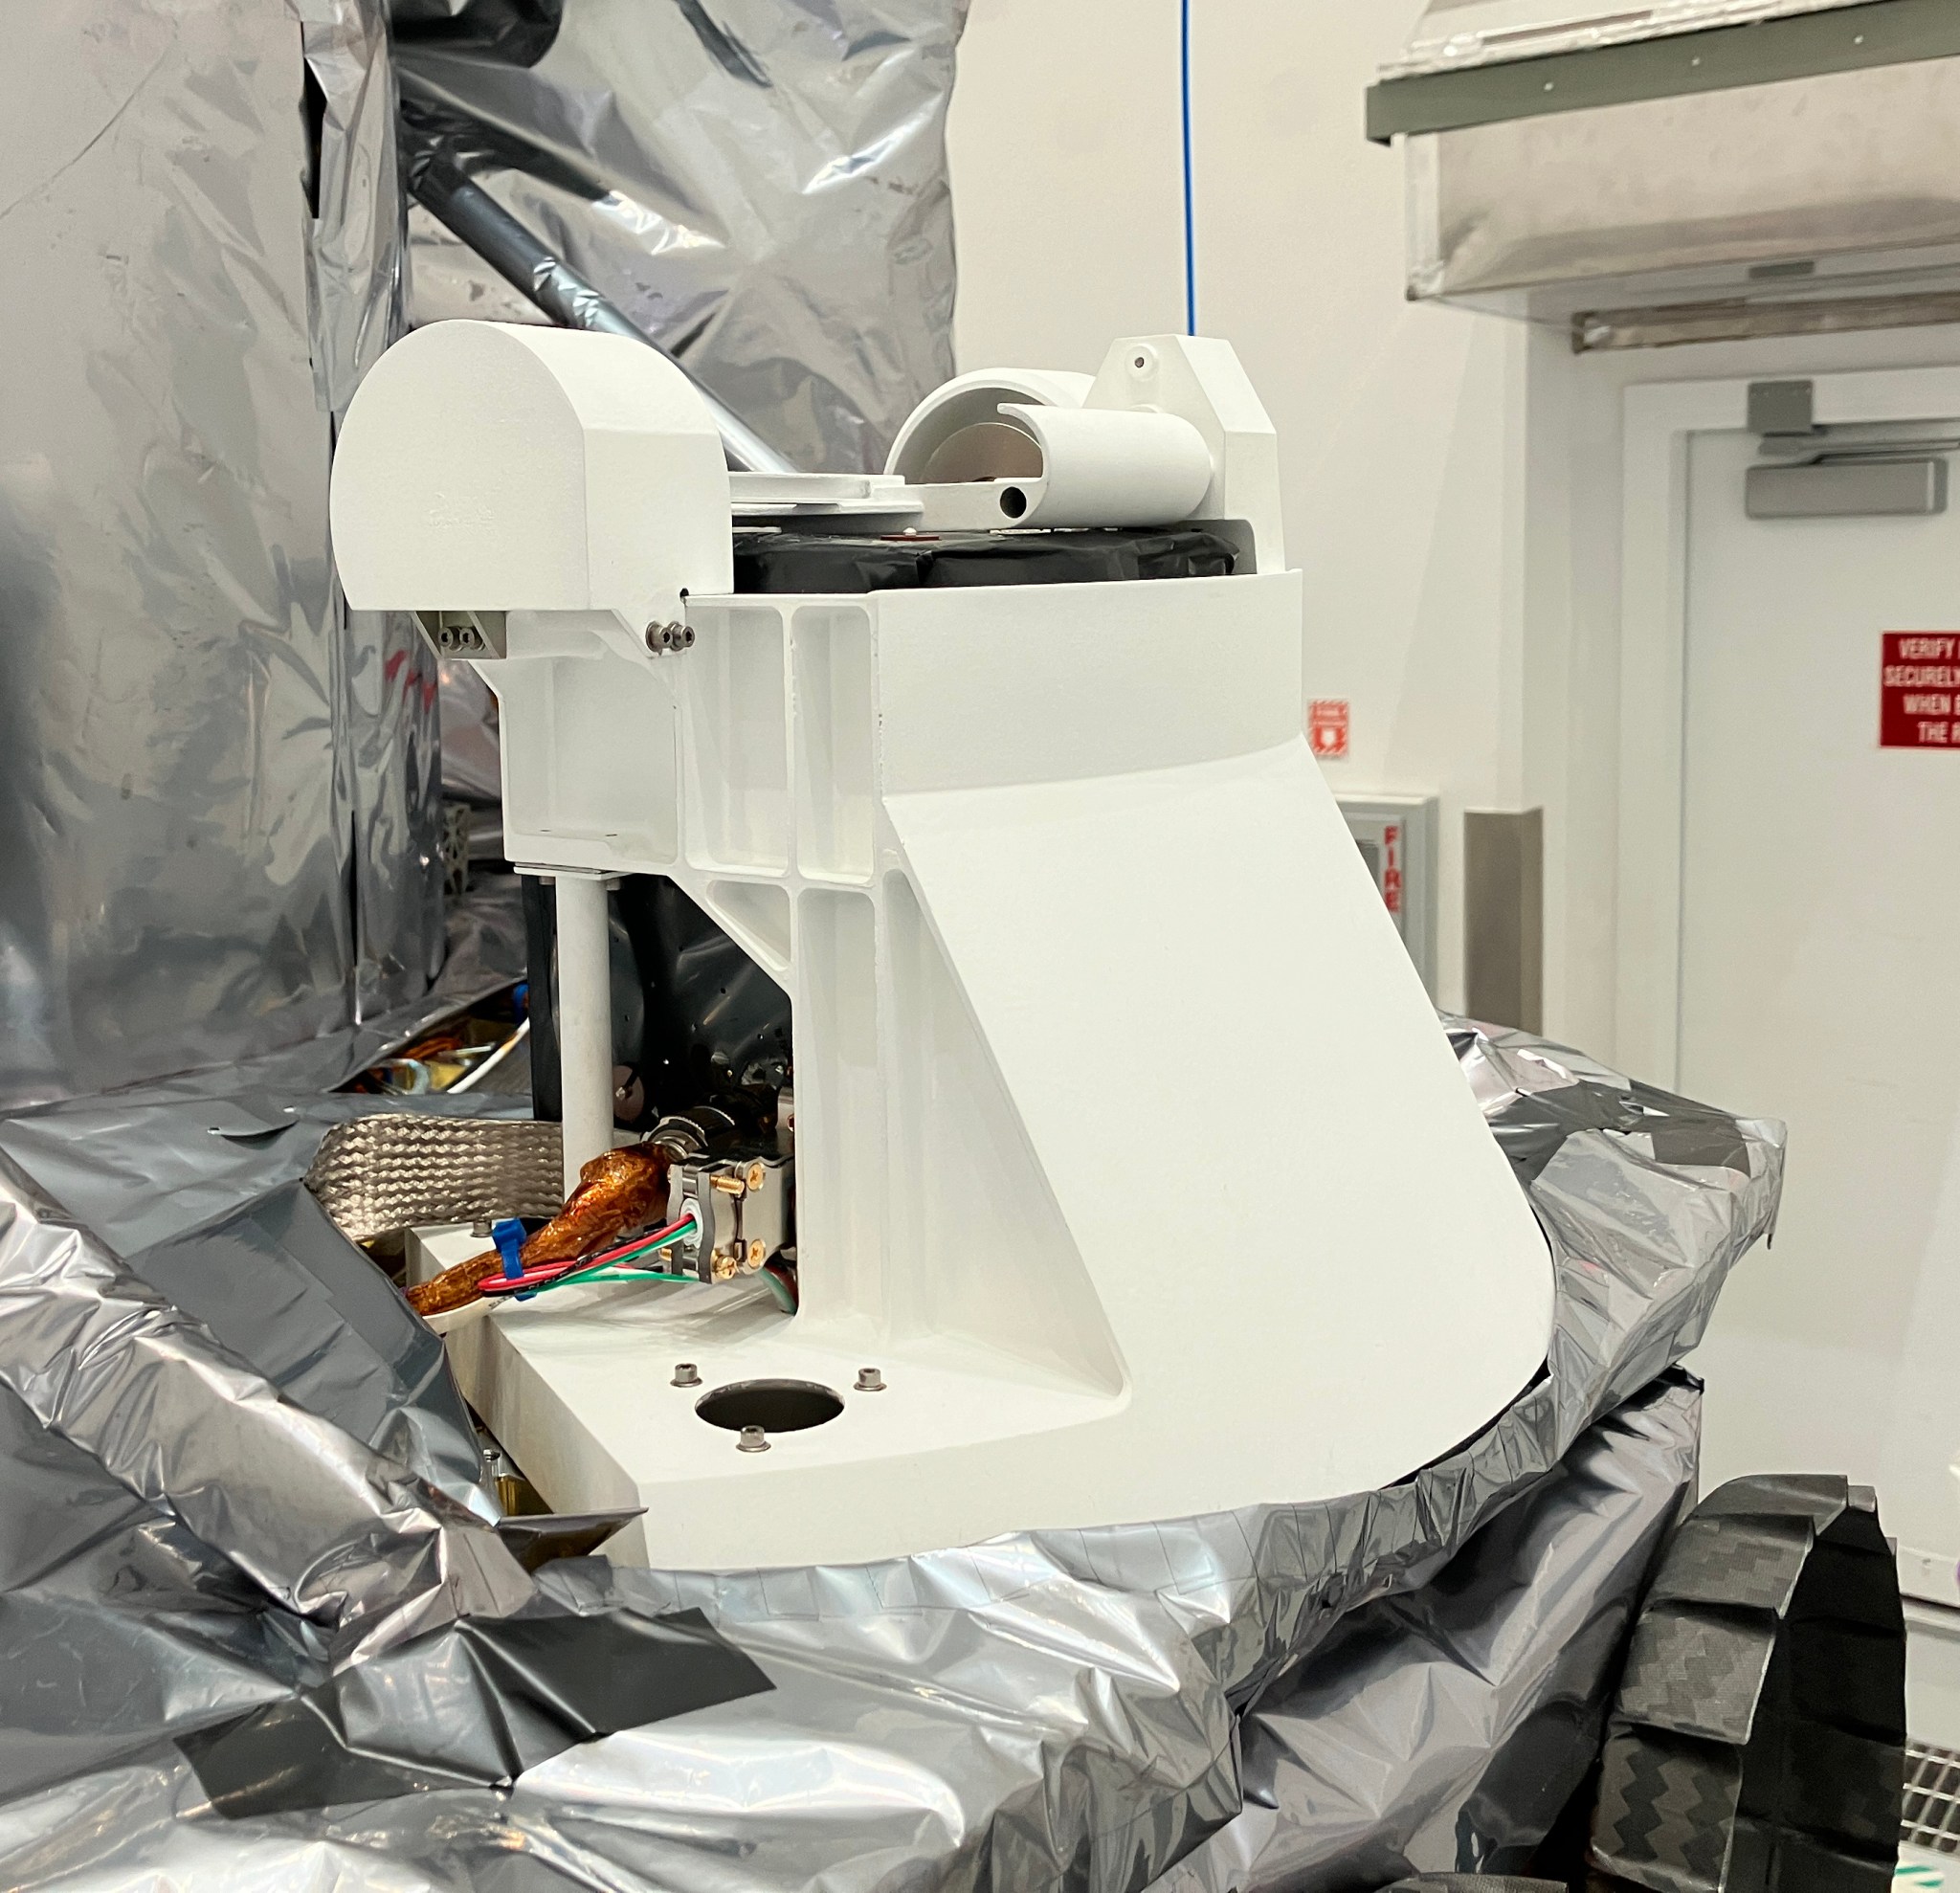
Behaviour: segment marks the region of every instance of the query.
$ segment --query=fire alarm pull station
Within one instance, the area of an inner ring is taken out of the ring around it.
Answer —
[[[1412,961],[1433,999],[1436,991],[1436,921],[1439,805],[1437,797],[1381,795],[1369,797],[1338,796],[1341,812],[1397,926]]]

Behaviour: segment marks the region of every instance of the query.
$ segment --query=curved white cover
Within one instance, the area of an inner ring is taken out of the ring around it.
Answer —
[[[330,505],[334,553],[343,587],[354,609],[606,611],[634,628],[680,616],[683,590],[725,590],[731,583],[728,481],[721,440],[707,408],[682,372],[655,350],[626,338],[521,325],[452,321],[418,329],[389,349],[356,392],[337,443]]]
[[[1080,408],[1089,393],[1093,378],[1085,374],[1057,370],[1001,368],[971,371],[950,380],[923,400],[902,427],[888,455],[885,471],[910,480],[921,480],[935,451],[957,430],[993,417],[1002,402],[1022,401],[1043,407]]]

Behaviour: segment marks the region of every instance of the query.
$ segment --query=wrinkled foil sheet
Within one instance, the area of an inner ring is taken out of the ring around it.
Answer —
[[[410,612],[352,612],[334,585],[333,601],[344,668],[340,680],[338,776],[352,822],[353,944],[352,1017],[367,1020],[424,992],[442,963],[443,902],[439,666]],[[396,138],[396,100],[383,0],[286,0],[300,19],[307,74],[323,103],[308,285],[317,400],[339,421],[367,369],[405,329],[407,237]]]
[[[370,1021],[219,1071],[189,1074],[95,1098],[73,1100],[0,1122],[0,1154],[12,1159],[121,1256],[127,1257],[249,1208],[270,1192],[304,1178],[328,1127],[368,1115],[402,1111],[402,1100],[333,1090],[380,1058],[412,1042],[440,1019],[525,977],[526,946],[517,877],[486,877],[450,916],[443,971],[422,999]],[[525,1109],[522,1102],[474,1093],[414,1100],[421,1113],[479,1118]],[[331,1332],[317,1332],[319,1346],[333,1345]]]
[[[721,1888],[1066,1888],[1363,1886],[1416,1869],[1519,1864],[1593,1758],[1633,1604],[1694,1478],[1696,1390],[1670,1366],[1697,1341],[1726,1272],[1771,1222],[1781,1178],[1781,1129],[1669,1099],[1545,1044],[1456,1024],[1452,1042],[1553,1244],[1560,1288],[1548,1372],[1481,1437],[1396,1487],[1330,1503],[1006,1539],[868,1567],[711,1575],[623,1570],[585,1559],[518,1572],[468,1503],[434,1487],[460,1469],[440,1432],[384,1416],[378,1377],[434,1414],[445,1394],[365,1324],[360,1370],[281,1368],[306,1328],[320,1356],[350,1346],[324,1295],[294,1298],[291,1324],[235,1322],[222,1337],[153,1285],[192,1281],[207,1231],[237,1254],[299,1249],[290,1185],[319,1141],[319,1100],[291,1094],[260,1141],[189,1130],[227,1106],[271,1115],[273,1097],[154,1099],[141,1131],[160,1174],[221,1144],[224,1180],[164,1217],[69,1149],[59,1208],[42,1184],[64,1121],[81,1145],[100,1138],[72,1105],[5,1127],[0,1245],[1,1649],[35,1666],[1,1665],[1,1746],[0,1877],[16,1885],[124,1886],[140,1875],[268,1886]],[[362,1748],[427,1777],[450,1766],[486,1712],[482,1667],[448,1658],[486,1621],[575,1615],[615,1634],[694,1610],[772,1685],[566,1748],[522,1771],[512,1791],[457,1785],[335,1802],[331,1768],[227,1792],[279,1798],[278,1812],[224,1814],[196,1765],[211,1729],[327,1696],[360,1702]]]
[[[396,328],[402,243],[390,78],[378,0],[52,0],[14,11],[0,76],[0,241],[10,292],[0,303],[0,1108],[262,1054],[412,997],[428,984],[441,923],[431,823],[435,765],[433,659],[398,623],[345,617],[328,567],[326,499],[333,413]]]
[[[1583,1779],[1605,1731],[1607,1702],[1646,1577],[1681,1504],[1692,1496],[1699,1431],[1699,1392],[1676,1373],[1588,1432],[1553,1476],[1481,1532],[1437,1581],[1350,1612],[1304,1665],[1269,1692],[1241,1724],[1243,1812],[1162,1881],[1165,1893],[1226,1893],[1229,1888],[1374,1887],[1414,1871],[1497,1874],[1521,1871]]]
[[[414,1318],[386,1277],[344,1237],[310,1190],[289,1182],[190,1234],[158,1242],[129,1258],[130,1270],[181,1312],[203,1324],[219,1343],[257,1367],[286,1399],[312,1414],[329,1416],[346,1432],[494,1524],[497,1511],[484,1503],[484,1467],[469,1414],[447,1372],[440,1339]],[[330,1347],[316,1345],[323,1333],[334,1337]]]
[[[874,470],[915,403],[950,376],[954,263],[943,128],[966,0],[551,0],[520,9],[484,0],[393,0],[405,114],[414,136],[430,137],[507,209],[795,464],[807,471]],[[413,319],[457,316],[531,319],[511,288],[428,219],[413,220]]]

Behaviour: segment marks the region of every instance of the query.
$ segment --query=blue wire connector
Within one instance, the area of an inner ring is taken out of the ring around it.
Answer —
[[[491,1233],[501,1257],[504,1278],[512,1281],[523,1275],[524,1269],[520,1253],[526,1235],[523,1223],[515,1218],[506,1218],[494,1222]]]

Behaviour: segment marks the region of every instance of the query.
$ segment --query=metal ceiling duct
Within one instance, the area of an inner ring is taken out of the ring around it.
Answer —
[[[1368,99],[1370,137],[1403,144],[1408,170],[1410,296],[1570,325],[1578,347],[1949,321],[1960,311],[1960,14],[1950,0],[1668,0],[1629,8],[1623,0],[1433,0],[1403,56],[1385,68]]]

